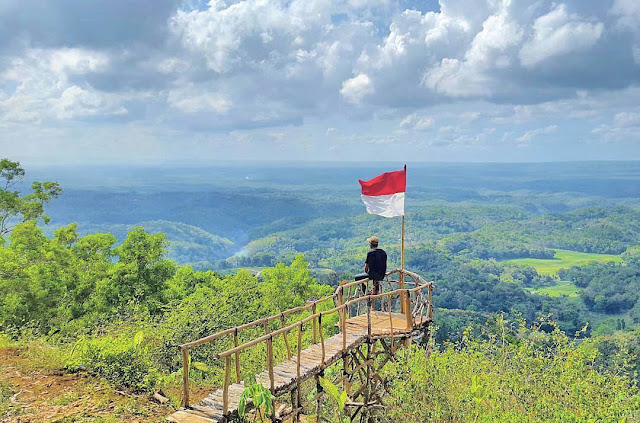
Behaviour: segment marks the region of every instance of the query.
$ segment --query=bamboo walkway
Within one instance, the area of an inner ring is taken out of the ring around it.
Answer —
[[[257,381],[272,392],[275,398],[291,392],[291,405],[285,413],[289,418],[297,419],[304,409],[300,399],[301,383],[322,373],[325,369],[341,360],[345,361],[345,371],[347,373],[348,353],[356,350],[364,344],[377,340],[390,340],[390,349],[394,350],[394,340],[406,340],[428,327],[432,318],[431,294],[433,286],[431,282],[423,282],[419,276],[407,271],[392,271],[389,275],[399,274],[400,281],[387,280],[391,288],[395,282],[404,285],[407,275],[413,277],[415,287],[411,289],[396,289],[376,295],[365,295],[366,290],[359,288],[368,281],[340,285],[334,295],[285,312],[279,315],[263,319],[204,338],[182,346],[184,370],[188,376],[189,349],[225,336],[233,335],[235,347],[217,355],[226,361],[224,386],[217,390],[195,405],[189,405],[188,377],[184,377],[184,407],[169,416],[168,420],[179,423],[225,422],[230,416],[237,415],[238,405],[245,386],[240,377],[240,352],[252,346],[265,342],[267,356],[267,369],[257,376]],[[338,325],[339,333],[327,339],[323,338],[322,317],[338,312],[340,319]],[[238,331],[263,324],[265,335],[238,346]],[[281,335],[285,341],[288,359],[276,365],[273,358],[273,339]],[[304,323],[313,324],[313,344],[302,350],[302,332]],[[284,316],[309,310],[312,314],[288,326],[284,326]],[[297,329],[298,335],[297,352],[293,357],[286,334]],[[334,308],[316,313],[316,306],[333,298]],[[269,333],[269,321],[280,319],[283,328]],[[231,383],[231,359],[235,359],[236,383]],[[375,301],[386,307],[386,311],[373,311]],[[366,358],[361,366],[352,370],[353,374],[372,361]],[[349,293],[350,287],[355,287],[354,294]],[[428,298],[423,295],[424,290],[428,291]],[[400,312],[392,311],[395,306]]]

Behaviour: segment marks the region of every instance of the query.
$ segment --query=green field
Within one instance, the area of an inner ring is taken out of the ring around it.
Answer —
[[[606,262],[622,262],[621,255],[585,253],[568,250],[555,249],[555,255],[553,259],[536,259],[528,258],[507,260],[502,263],[511,263],[532,266],[537,270],[539,274],[548,275],[555,275],[559,269],[564,269],[576,266],[581,266],[585,265],[591,261]]]
[[[556,285],[538,289],[528,289],[530,292],[543,295],[547,295],[553,297],[559,297],[563,296],[570,297],[578,297],[580,293],[580,289],[570,282],[566,281],[562,281]]]

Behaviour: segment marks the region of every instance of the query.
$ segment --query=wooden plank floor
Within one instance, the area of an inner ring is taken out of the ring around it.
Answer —
[[[322,369],[334,363],[342,358],[342,333],[338,334],[324,340],[325,348],[325,360],[322,364],[322,348],[319,342],[301,352],[301,382],[316,375]],[[192,423],[221,422],[225,420],[223,414],[223,391],[221,387],[196,405],[192,405],[190,409],[182,409],[168,417],[169,421],[180,423]],[[297,383],[297,357],[292,358],[274,367],[275,390],[274,394],[278,396],[292,390]],[[347,330],[346,345],[348,350],[358,347],[367,339],[367,314],[347,319]],[[371,314],[372,328],[372,336],[379,337],[389,336],[391,332],[391,323],[388,312],[375,312]],[[229,413],[237,412],[238,404],[244,388],[244,383],[234,383],[229,386]],[[392,313],[393,328],[394,336],[406,335],[411,331],[406,329],[406,319],[404,314]],[[265,387],[270,388],[270,381],[268,371],[264,371],[258,377],[259,382]]]

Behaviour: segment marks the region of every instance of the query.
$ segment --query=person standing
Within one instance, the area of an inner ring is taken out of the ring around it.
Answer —
[[[376,236],[372,236],[367,239],[370,247],[366,260],[364,270],[369,275],[369,279],[373,281],[373,290],[372,294],[375,295],[379,294],[380,288],[380,283],[384,278],[386,274],[387,262],[387,254],[383,249],[378,248],[379,240]]]

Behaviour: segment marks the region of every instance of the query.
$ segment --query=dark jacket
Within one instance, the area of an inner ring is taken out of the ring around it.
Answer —
[[[377,248],[376,249],[372,249],[368,252],[366,260],[366,264],[368,265],[368,272],[370,279],[375,281],[379,281],[384,279],[386,273],[387,263],[387,255],[385,251],[381,249]]]

